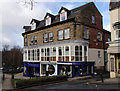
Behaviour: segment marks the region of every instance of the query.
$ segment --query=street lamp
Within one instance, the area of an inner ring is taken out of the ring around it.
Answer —
[[[3,81],[5,78],[4,70],[5,66],[5,63],[3,63],[3,70],[2,68],[3,72]]]

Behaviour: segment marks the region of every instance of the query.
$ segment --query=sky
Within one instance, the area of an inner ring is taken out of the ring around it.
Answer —
[[[103,28],[109,31],[110,31],[110,22],[109,5],[109,0],[104,0],[104,3],[103,0],[98,0],[100,1],[94,0],[58,0],[60,1],[52,0],[43,0],[45,1],[39,0],[35,0],[33,10],[31,10],[31,8],[29,4],[25,4],[24,1],[28,1],[29,3],[29,0],[1,0],[0,3],[0,50],[1,50],[3,45],[10,45],[10,47],[12,47],[16,45],[18,45],[23,48],[23,38],[22,34],[24,31],[23,26],[30,25],[30,20],[31,22],[32,18],[40,20],[42,20],[46,14],[48,12],[54,15],[58,14],[58,12],[62,6],[63,6],[70,10],[71,9],[78,7],[87,3],[91,1],[94,1],[95,4],[98,9],[102,15],[103,17]]]

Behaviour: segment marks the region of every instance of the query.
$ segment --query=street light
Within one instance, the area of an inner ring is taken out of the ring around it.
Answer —
[[[5,78],[4,70],[5,66],[5,63],[3,63],[3,70],[2,68],[3,72],[3,81]]]

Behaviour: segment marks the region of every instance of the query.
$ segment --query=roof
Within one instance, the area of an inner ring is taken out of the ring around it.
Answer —
[[[60,8],[59,12],[63,9],[67,11],[68,12],[67,16],[67,20],[63,21],[60,21],[60,15],[59,14],[54,16],[55,17],[52,17],[52,20],[51,25],[48,25],[49,27],[55,25],[59,23],[61,23],[69,21],[74,20],[74,19],[76,16],[78,14],[87,7],[91,6],[95,6],[93,2],[89,2],[91,3],[88,3],[79,7],[75,8],[71,10],[65,9],[67,8],[61,7],[61,10]],[[45,27],[46,29],[47,25],[46,27],[45,24],[45,19],[40,21],[35,19],[31,19],[33,20],[31,22],[34,20],[36,23],[37,21],[37,25],[38,24],[36,29],[32,31],[43,29]],[[26,31],[26,32],[22,34],[22,35],[26,34],[30,32],[33,32],[31,31]],[[48,15],[53,16],[52,14],[48,13],[44,16],[46,17]]]
[[[111,0],[110,2],[109,9],[110,11],[117,8],[120,8],[120,0]]]

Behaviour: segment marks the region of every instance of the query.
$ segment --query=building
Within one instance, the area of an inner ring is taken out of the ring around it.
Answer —
[[[109,49],[108,47],[107,51],[109,54],[109,61],[110,75],[111,78],[118,77],[120,76],[120,1],[118,0],[116,0],[116,3],[115,0],[114,1],[114,2],[111,0],[110,5],[110,10],[109,8],[110,12],[111,26],[111,42],[108,42],[109,46]]]
[[[24,61],[23,59],[24,67],[24,75],[28,76],[31,72],[34,76],[59,75],[63,75],[67,74],[71,77],[83,75],[93,74],[95,70],[99,69],[100,70],[104,70],[104,64],[105,54],[106,48],[107,44],[105,44],[110,38],[110,32],[107,31],[103,29],[102,18],[102,16],[92,1],[89,3],[71,10],[66,9],[68,8],[63,7],[59,10],[58,15],[53,15],[47,12],[44,18],[44,19],[40,21],[33,18],[30,24],[32,25],[30,26],[24,26],[25,32],[22,34],[24,38]]]

